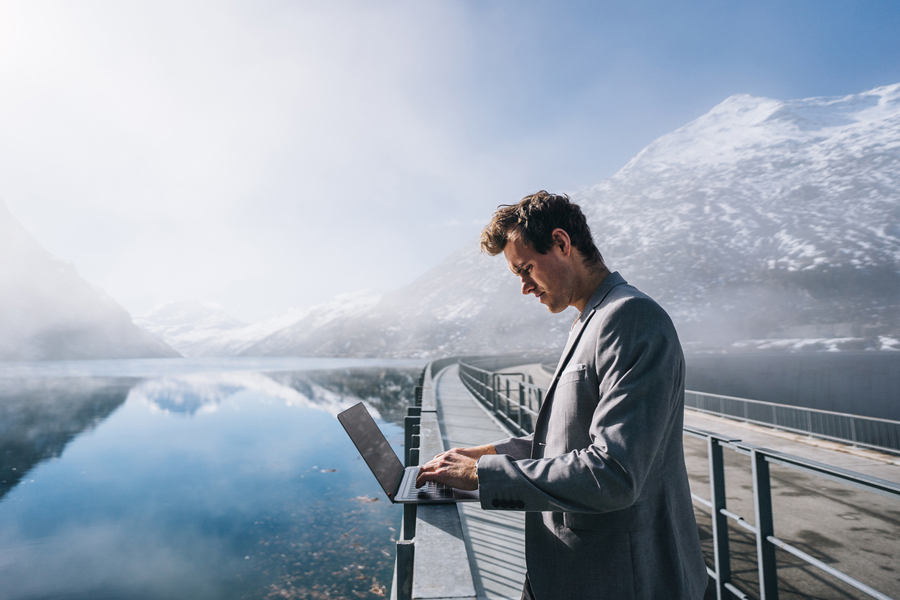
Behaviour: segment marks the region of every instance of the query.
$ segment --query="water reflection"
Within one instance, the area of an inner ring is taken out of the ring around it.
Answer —
[[[77,378],[30,379],[0,379],[0,500],[38,462],[59,456],[65,447],[75,436],[99,424],[124,402],[130,389],[138,381],[133,379]]]
[[[357,402],[357,398],[344,396],[317,385],[307,384],[303,393],[292,387],[277,382],[264,373],[239,373],[198,374],[143,381],[131,390],[128,397],[134,401],[144,403],[162,412],[190,415],[215,412],[223,401],[240,392],[254,392],[273,401],[280,401],[290,406],[311,408],[324,411],[334,415]],[[307,377],[301,377],[302,382]]]
[[[381,414],[395,421],[412,395],[417,370],[379,368],[307,372],[197,374],[155,379],[105,379],[5,380],[0,390],[0,464],[5,481],[0,506],[0,575],[4,598],[266,598],[378,597],[390,583],[394,534],[401,514],[383,499],[379,487],[332,415],[362,398]],[[401,429],[388,421],[380,423],[400,451]]]

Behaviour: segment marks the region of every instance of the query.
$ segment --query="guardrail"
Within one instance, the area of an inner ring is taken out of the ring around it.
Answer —
[[[694,500],[712,511],[714,568],[707,567],[709,575],[715,582],[718,600],[722,600],[730,594],[739,599],[748,599],[748,595],[734,585],[731,576],[731,565],[727,522],[731,519],[756,536],[759,583],[758,595],[761,600],[778,600],[778,591],[775,549],[781,549],[873,598],[887,600],[891,598],[776,537],[771,496],[770,463],[843,483],[900,500],[900,484],[760,447],[696,428],[684,426],[684,434],[707,440],[711,497],[707,499],[691,493]],[[542,399],[546,391],[539,387],[515,381],[510,385],[511,379],[460,361],[459,366],[462,381],[472,394],[511,427],[512,431],[525,435],[533,431],[534,419],[521,419],[522,415],[534,415],[532,400],[536,395]],[[723,448],[729,448],[750,457],[752,475],[755,520],[752,524],[741,516],[727,510]],[[528,388],[540,389],[540,395]]]
[[[546,391],[539,386],[523,381],[514,381],[507,373],[503,375],[474,366],[468,363],[459,362],[459,374],[468,390],[493,411],[512,432],[522,436],[531,433]]]
[[[707,499],[693,493],[692,498],[712,511],[713,541],[715,569],[707,568],[710,576],[716,581],[718,599],[725,598],[725,590],[742,599],[749,597],[732,583],[731,576],[727,521],[731,519],[756,537],[757,557],[760,586],[759,593],[760,600],[777,600],[778,594],[775,548],[784,550],[873,598],[887,600],[891,598],[776,537],[774,530],[769,464],[777,464],[797,471],[822,477],[886,496],[900,501],[900,484],[818,462],[771,450],[685,425],[683,433],[707,441],[711,498]],[[755,520],[753,525],[739,515],[727,510],[723,448],[729,448],[750,457],[752,476]]]
[[[476,594],[458,510],[456,504],[435,504],[427,505],[404,504],[400,538],[397,542],[397,549],[394,578],[391,591],[391,600],[423,600],[427,599],[476,600]],[[408,407],[404,422],[405,460],[406,466],[419,465],[419,455],[429,458],[445,450],[439,427],[432,375],[451,362],[446,359],[427,364],[415,389],[415,405]]]
[[[900,453],[900,422],[884,419],[865,417],[849,414],[787,405],[755,400],[691,391],[685,391],[685,406],[697,411],[811,436],[891,453]]]
[[[791,432],[893,454],[900,454],[900,421],[861,416],[837,412],[687,390],[685,394],[685,407],[696,411]],[[461,360],[460,372],[473,387],[471,391],[484,401],[486,396],[490,406],[499,402],[507,424],[511,424],[512,415],[517,415],[519,398],[526,396],[525,411],[530,414],[539,406],[544,393],[544,389],[526,382],[524,391],[519,389],[519,382],[511,379],[504,381],[508,374],[500,374]],[[542,365],[551,375],[555,365]],[[491,390],[500,390],[501,396],[495,399]],[[524,434],[522,427],[514,427],[513,431]]]

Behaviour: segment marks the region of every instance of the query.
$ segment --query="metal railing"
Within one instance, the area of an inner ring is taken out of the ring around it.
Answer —
[[[759,599],[764,600],[778,600],[778,578],[775,550],[781,549],[873,598],[891,600],[888,596],[830,566],[775,536],[769,464],[776,464],[805,473],[823,477],[900,501],[900,484],[760,447],[686,425],[683,433],[707,441],[711,498],[707,499],[692,493],[693,499],[708,508],[712,514],[714,568],[707,567],[709,575],[715,582],[718,600],[722,600],[730,594],[735,598],[746,599],[748,595],[734,585],[731,575],[731,562],[729,550],[728,519],[734,520],[739,526],[754,534],[756,541],[759,582]],[[509,379],[498,373],[492,373],[460,361],[459,370],[461,379],[470,392],[511,427],[511,431],[526,434],[533,431],[535,409],[530,400],[535,397],[542,399],[547,390],[534,386],[538,391],[530,392],[523,388],[516,393],[516,386],[507,387]],[[723,448],[729,448],[750,457],[752,475],[755,518],[752,524],[741,516],[727,510]],[[524,420],[511,418],[523,414],[534,415],[534,419]],[[751,421],[769,425],[765,420]]]
[[[799,407],[762,401],[691,391],[685,391],[685,407],[697,411],[829,440],[892,453],[900,453],[900,422],[891,420],[866,417],[843,413]]]
[[[494,412],[511,431],[520,435],[526,435],[532,431],[546,390],[538,386],[523,380],[514,380],[510,374],[501,374],[485,370],[467,363],[459,362],[459,374],[467,389]]]
[[[399,539],[396,544],[395,570],[391,591],[391,600],[424,600],[438,598],[449,600],[477,600],[458,509],[455,504],[403,504],[403,516]],[[404,422],[405,466],[419,465],[420,455],[428,459],[445,449],[439,427],[433,376],[452,360],[444,359],[427,364],[416,385],[414,405],[408,407]]]
[[[892,600],[888,596],[813,557],[775,536],[769,464],[777,464],[797,471],[822,477],[886,496],[900,501],[900,484],[818,462],[771,450],[685,425],[683,433],[706,441],[708,451],[711,499],[707,499],[692,493],[693,499],[708,508],[712,513],[713,547],[715,569],[707,568],[710,576],[716,581],[717,597],[721,600],[727,591],[739,598],[748,598],[747,594],[735,586],[731,580],[731,574],[727,523],[729,518],[754,535],[756,540],[759,581],[759,597],[763,600],[777,600],[778,594],[775,549],[782,549],[871,597],[881,600]],[[755,520],[753,525],[739,515],[727,510],[723,448],[729,448],[750,457],[752,476]]]

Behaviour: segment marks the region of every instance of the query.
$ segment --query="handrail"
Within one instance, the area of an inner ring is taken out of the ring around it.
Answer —
[[[523,381],[513,381],[504,374],[489,371],[459,361],[459,374],[465,386],[483,403],[490,407],[503,423],[516,434],[525,435],[531,432],[546,390],[534,384]]]
[[[439,598],[450,600],[475,600],[475,589],[458,510],[455,504],[404,504],[400,539],[397,544],[394,579],[391,592],[391,600],[421,600]],[[419,458],[429,459],[445,449],[439,426],[433,377],[446,365],[447,361],[433,361],[424,368],[416,389],[415,406],[408,407],[404,423],[404,440],[407,467],[420,464]]]
[[[691,493],[694,500],[710,509],[713,514],[713,549],[715,569],[707,567],[708,574],[715,580],[718,600],[726,598],[726,592],[738,598],[748,598],[747,594],[735,586],[731,576],[727,521],[730,519],[756,536],[760,587],[758,596],[763,600],[778,600],[778,591],[775,549],[784,550],[873,598],[880,600],[892,600],[888,596],[809,555],[775,536],[769,463],[844,483],[900,501],[900,484],[819,462],[768,449],[690,426],[684,426],[684,434],[706,440],[710,469],[710,500]],[[518,394],[512,394],[508,383],[500,384],[503,379],[502,374],[488,372],[460,361],[459,366],[461,380],[470,392],[506,423],[512,425],[514,433],[525,434],[533,432],[534,420],[514,422],[509,416],[511,412],[532,414],[531,405],[526,409],[522,401],[532,396],[525,392],[525,386],[547,393],[542,388],[519,384]],[[753,526],[741,516],[727,510],[726,504],[723,448],[730,448],[751,458],[755,520]]]
[[[685,407],[695,411],[832,441],[849,444],[892,454],[900,454],[900,421],[855,415],[847,413],[802,407],[696,391],[685,390]],[[495,378],[503,378],[514,374],[488,371],[460,360],[460,372],[479,389]],[[529,398],[542,397],[546,390],[534,384],[525,383]],[[518,403],[517,387],[511,387],[512,394],[504,394],[500,400],[504,403]],[[530,398],[526,410],[534,411],[534,404]],[[513,409],[511,405],[504,413],[508,416]],[[526,433],[516,427],[516,433]]]
[[[827,410],[815,409],[695,391],[685,391],[685,407],[696,411],[751,423],[774,427],[778,429],[891,453],[900,453],[900,422],[893,420],[861,416]]]

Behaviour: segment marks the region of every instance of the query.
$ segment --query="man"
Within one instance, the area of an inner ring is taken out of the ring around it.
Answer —
[[[492,255],[503,253],[513,273],[521,279],[523,294],[532,294],[554,314],[572,306],[580,311],[537,419],[534,434],[474,448],[451,449],[422,466],[417,484],[432,480],[467,489],[479,489],[482,509],[526,511],[526,583],[522,598],[696,600],[703,597],[708,577],[701,552],[684,461],[682,442],[684,367],[682,351],[672,322],[660,306],[606,268],[581,210],[567,198],[541,191],[511,206],[501,206],[482,233],[481,248]]]

